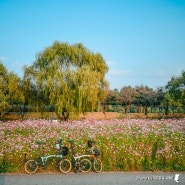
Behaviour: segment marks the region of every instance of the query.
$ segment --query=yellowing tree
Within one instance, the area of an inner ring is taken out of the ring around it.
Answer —
[[[1,118],[2,113],[9,109],[10,107],[8,101],[8,87],[7,89],[8,83],[8,71],[7,71],[5,66],[0,62],[0,118]]]
[[[83,112],[93,111],[99,101],[103,100],[105,98],[108,88],[108,83],[105,79],[105,75],[108,71],[108,67],[106,63],[101,54],[97,53],[96,54],[90,51],[81,44],[70,45],[66,43],[55,42],[52,46],[47,48],[43,51],[38,54],[35,61],[32,66],[25,68],[25,84],[29,84],[28,87],[32,90],[33,94],[30,97],[32,97],[32,101],[36,101],[39,106],[42,104],[49,105],[53,108],[57,115],[61,117],[62,114],[65,120],[70,112],[74,112],[78,114]],[[33,95],[37,94],[35,98],[33,98]]]

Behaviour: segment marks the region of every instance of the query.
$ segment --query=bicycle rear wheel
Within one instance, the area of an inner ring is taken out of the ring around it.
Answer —
[[[94,171],[98,173],[102,171],[102,161],[100,159],[96,158],[95,158],[93,162]]]
[[[59,168],[60,172],[65,173],[71,172],[70,171],[72,167],[71,162],[67,159],[62,159],[59,164]]]
[[[92,167],[91,161],[89,159],[83,158],[85,159],[80,160],[80,164],[79,169],[80,171],[86,173],[90,171]]]
[[[37,161],[33,160],[29,160],[25,163],[24,168],[25,172],[29,174],[32,174],[36,172],[38,168],[38,164]]]

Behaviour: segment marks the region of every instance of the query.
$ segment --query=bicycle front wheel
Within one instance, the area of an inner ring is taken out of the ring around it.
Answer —
[[[102,161],[100,159],[96,158],[95,158],[93,162],[94,171],[98,173],[102,171]]]
[[[80,164],[79,169],[80,171],[86,173],[90,171],[92,167],[91,161],[89,159],[83,158],[85,159],[80,160]]]
[[[70,171],[72,167],[71,162],[67,159],[62,159],[59,164],[59,168],[60,172],[65,173],[71,172]]]
[[[36,172],[38,168],[38,164],[37,161],[33,160],[29,160],[25,163],[24,168],[25,172],[29,174],[32,174]]]

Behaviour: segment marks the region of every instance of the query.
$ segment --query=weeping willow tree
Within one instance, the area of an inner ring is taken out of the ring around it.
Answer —
[[[102,101],[105,97],[108,89],[108,83],[105,79],[105,75],[108,71],[108,67],[106,63],[101,54],[91,52],[85,47],[81,44],[70,45],[66,43],[55,42],[53,45],[47,48],[43,51],[37,54],[35,62],[30,66],[25,68],[24,78],[26,86],[31,89],[30,103],[37,105],[41,107],[48,105],[52,107],[56,114],[61,118],[67,119],[70,112],[75,112],[76,114],[83,113],[89,111],[93,111],[97,105],[98,101]]]

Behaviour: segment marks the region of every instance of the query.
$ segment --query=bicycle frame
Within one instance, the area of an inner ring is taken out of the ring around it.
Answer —
[[[46,163],[49,158],[61,158],[61,159],[65,157],[63,155],[55,155],[55,154],[54,155],[48,155],[48,156],[41,156],[39,158],[41,158],[42,164],[38,163],[39,165],[42,165],[45,166],[46,165]],[[38,162],[38,161],[36,160]],[[38,158],[37,159],[38,159]]]
[[[86,155],[74,156],[73,154],[72,158],[75,160],[75,164],[73,164],[74,167],[78,165],[77,163],[81,160],[79,159],[86,158],[94,158],[94,156],[92,155]]]
[[[38,146],[39,150],[41,156],[38,157],[34,160],[36,160],[38,164],[38,165],[42,166],[46,166],[46,163],[49,158],[61,158],[61,159],[65,157],[61,154],[56,154],[44,156],[43,154],[43,150],[42,145],[46,143],[45,142],[37,141]],[[60,145],[62,141],[61,137],[58,141],[57,139],[56,147],[58,151],[60,149]],[[39,162],[38,163],[39,159],[41,159],[41,162]]]

